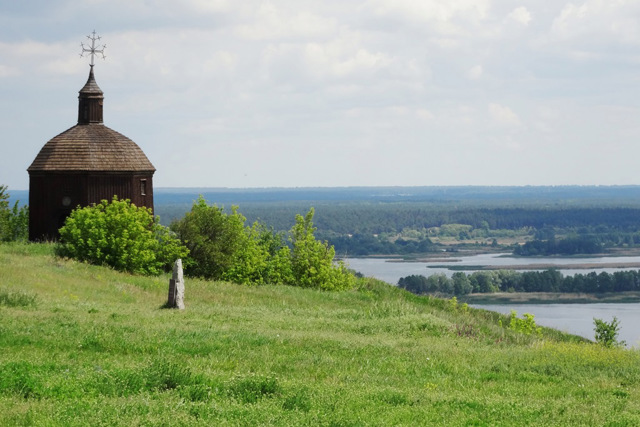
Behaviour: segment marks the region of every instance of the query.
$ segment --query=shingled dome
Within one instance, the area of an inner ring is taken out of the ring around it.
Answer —
[[[27,172],[44,171],[135,171],[152,172],[156,170],[143,152],[131,139],[101,124],[97,125],[77,125],[58,135],[45,144],[29,168]]]
[[[30,177],[30,240],[56,239],[58,235],[57,231],[73,208],[98,203],[104,199],[111,200],[114,195],[122,199],[129,199],[138,206],[145,206],[153,209],[153,199],[152,178],[155,168],[137,144],[125,136],[103,125],[103,92],[96,83],[92,64],[87,82],[79,92],[78,124],[54,137],[43,146],[28,170]]]

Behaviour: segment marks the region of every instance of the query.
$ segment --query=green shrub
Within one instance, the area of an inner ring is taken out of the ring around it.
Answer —
[[[275,233],[272,229],[268,229],[263,225],[257,222],[250,227],[245,228],[244,242],[239,248],[236,255],[235,262],[227,271],[223,272],[222,278],[235,283],[246,284],[283,284],[290,281],[291,273],[290,251],[282,235]]]
[[[190,262],[186,268],[187,274],[215,280],[225,280],[242,284],[285,283],[290,275],[289,252],[282,237],[257,222],[251,227],[245,227],[246,218],[237,211],[237,207],[233,206],[230,214],[226,214],[221,207],[207,204],[202,195],[193,205],[191,210],[180,220],[172,222],[171,227],[190,250]]]
[[[171,227],[190,250],[191,258],[186,270],[187,274],[215,280],[224,280],[242,284],[281,284],[330,290],[351,289],[355,284],[355,277],[347,269],[342,262],[334,263],[335,250],[325,242],[315,240],[312,220],[314,212],[312,208],[305,217],[297,215],[295,224],[290,231],[290,239],[291,248],[287,245],[283,236],[259,223],[254,223],[251,227],[245,226],[245,217],[238,212],[235,205],[229,215],[215,205],[209,205],[201,196],[194,204],[191,210],[181,220],[172,222]]]
[[[456,296],[453,296],[451,299],[447,300],[447,309],[451,311],[457,311],[458,307],[458,301]]]
[[[509,328],[514,331],[522,333],[528,335],[535,334],[539,336],[542,334],[542,328],[537,326],[535,322],[534,315],[528,313],[524,313],[522,319],[518,319],[516,310],[511,310]]]
[[[193,205],[191,211],[186,213],[182,219],[171,224],[171,228],[189,249],[191,262],[185,269],[188,274],[216,280],[222,278],[223,274],[233,266],[238,256],[238,252],[247,240],[244,230],[244,224],[245,218],[237,212],[237,208],[233,206],[231,215],[224,214],[223,209],[213,205],[208,205],[202,196]]]
[[[111,202],[104,200],[99,204],[74,210],[66,220],[64,225],[60,230],[60,240],[55,250],[58,255],[76,259],[94,264],[110,266],[117,270],[143,274],[158,274],[163,270],[168,271],[176,259],[185,257],[189,252],[168,229],[160,224],[148,208],[135,206],[128,200],[119,200],[115,196]]]
[[[600,319],[594,318],[595,341],[603,346],[608,348],[617,347],[622,347],[626,345],[625,341],[619,341],[618,338],[620,327],[619,320],[614,316],[611,322],[607,322]]]
[[[9,241],[23,241],[28,239],[28,206],[24,205],[21,207],[18,206],[19,202],[16,201],[12,209],[9,206],[7,188],[5,185],[0,185],[0,241],[8,242]]]
[[[313,233],[316,229],[313,225],[314,210],[312,207],[305,217],[297,215],[295,224],[292,228],[290,238],[292,246],[291,256],[292,280],[291,285],[303,287],[318,288],[326,290],[339,290],[350,289],[355,286],[355,278],[341,261],[334,263],[335,249],[327,243],[316,240]]]

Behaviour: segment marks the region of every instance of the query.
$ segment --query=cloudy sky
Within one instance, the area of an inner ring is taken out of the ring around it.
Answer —
[[[137,142],[157,168],[154,185],[165,187],[277,187],[342,186],[640,184],[640,0],[149,0],[0,0],[0,183],[15,189],[28,189],[27,168],[46,141],[77,123],[77,91],[86,83],[89,59],[80,57],[80,43],[95,29],[106,45],[106,60],[96,60],[95,76],[105,95],[105,124]]]

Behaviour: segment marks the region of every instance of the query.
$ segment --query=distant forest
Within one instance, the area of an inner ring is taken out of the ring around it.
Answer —
[[[338,254],[343,256],[388,255],[392,254],[407,255],[446,250],[452,251],[472,247],[500,250],[519,251],[522,256],[533,255],[591,253],[619,247],[640,246],[640,186],[464,187],[375,187],[242,189],[210,188],[154,188],[155,211],[164,225],[183,216],[201,193],[209,203],[229,209],[236,204],[249,223],[259,221],[277,231],[290,230],[297,214],[304,215],[311,207],[315,208],[316,236],[334,245]],[[28,191],[11,191],[12,200],[28,201]]]

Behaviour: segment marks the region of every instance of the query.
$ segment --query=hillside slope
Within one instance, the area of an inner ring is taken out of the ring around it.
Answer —
[[[640,352],[605,348],[545,328],[542,337],[526,336],[500,327],[497,314],[474,310],[454,310],[441,300],[417,297],[379,282],[365,279],[357,292],[331,293],[288,287],[252,287],[187,279],[185,312],[160,308],[166,300],[168,276],[153,278],[133,276],[53,257],[49,245],[0,245],[0,425],[470,425],[640,425]]]

